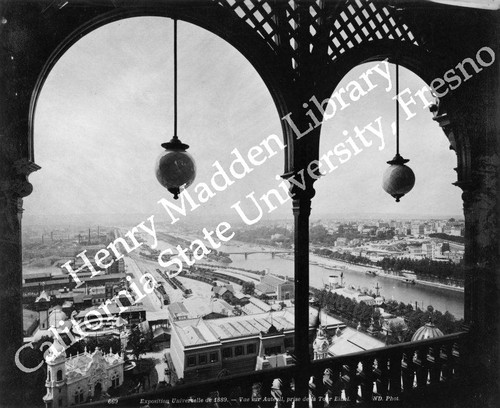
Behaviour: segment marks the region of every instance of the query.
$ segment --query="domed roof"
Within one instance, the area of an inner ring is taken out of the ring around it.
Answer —
[[[421,340],[433,338],[444,336],[443,332],[435,326],[432,322],[428,322],[417,330],[412,337],[412,341],[416,341]]]

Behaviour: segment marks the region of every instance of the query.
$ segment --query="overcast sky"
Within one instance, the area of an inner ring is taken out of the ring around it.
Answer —
[[[55,66],[44,85],[37,107],[35,121],[35,161],[43,168],[29,177],[35,191],[25,201],[25,215],[56,214],[123,213],[155,214],[163,211],[157,201],[172,196],[157,183],[154,172],[155,160],[162,150],[160,144],[173,136],[173,98],[172,21],[165,18],[134,18],[110,24],[87,35],[72,47]],[[362,128],[380,116],[386,147],[379,151],[380,140],[368,132],[366,138],[374,142],[314,184],[317,192],[313,202],[313,215],[352,213],[371,213],[457,215],[462,213],[459,188],[450,185],[456,180],[456,157],[443,133],[433,120],[430,112],[419,103],[411,108],[418,114],[410,120],[401,122],[401,154],[408,159],[417,179],[414,189],[398,203],[381,189],[382,176],[395,152],[391,123],[395,120],[394,89],[386,93],[388,81],[380,75],[372,75],[376,88],[325,123],[322,131],[321,154],[325,153],[354,134],[354,126]],[[190,24],[179,21],[179,138],[192,146],[189,150],[196,160],[198,175],[190,191],[200,182],[208,182],[215,169],[211,166],[216,159],[227,169],[234,158],[230,153],[235,147],[245,156],[250,148],[272,134],[281,134],[280,119],[267,88],[249,63],[231,46],[211,33]],[[244,179],[239,180],[196,210],[198,214],[221,217],[226,213],[236,214],[230,206],[254,190],[256,198],[279,185],[275,176],[283,173],[283,154],[278,154],[253,169]],[[425,84],[411,72],[401,69],[401,90],[409,86],[413,93]],[[366,64],[350,72],[339,87],[344,87],[375,64]],[[273,212],[270,216],[291,216],[291,204],[287,203]]]

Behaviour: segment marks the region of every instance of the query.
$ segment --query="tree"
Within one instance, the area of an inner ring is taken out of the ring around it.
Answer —
[[[134,325],[128,338],[128,346],[132,349],[132,353],[137,361],[142,353],[143,354],[147,349],[148,347],[148,342],[137,325]]]
[[[310,241],[313,242],[324,242],[328,235],[328,232],[326,228],[322,225],[316,225],[310,228]]]
[[[404,324],[400,322],[391,322],[389,325],[389,335],[388,344],[396,344],[400,343],[404,340],[405,336],[405,333],[406,329]]]
[[[251,281],[247,281],[242,283],[242,293],[245,294],[250,295],[254,295],[255,291],[255,283]]]
[[[331,293],[324,289],[323,289],[319,291],[316,291],[315,295],[315,299],[318,307],[323,308],[329,303],[328,300],[328,294]]]

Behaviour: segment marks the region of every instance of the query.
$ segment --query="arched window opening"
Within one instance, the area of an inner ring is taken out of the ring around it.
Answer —
[[[62,381],[63,377],[62,369],[61,371],[60,368],[57,372],[56,377],[57,381]]]
[[[325,174],[315,184],[316,195],[313,201],[310,236],[314,262],[337,268],[333,274],[331,270],[311,266],[311,280],[321,280],[327,292],[333,292],[325,307],[353,328],[357,328],[387,344],[411,340],[416,331],[427,323],[433,324],[445,334],[459,331],[463,314],[463,284],[464,222],[460,189],[451,184],[456,181],[456,154],[449,150],[449,142],[428,109],[436,100],[424,82],[409,70],[400,66],[400,153],[408,162],[416,177],[415,187],[398,202],[382,189],[382,177],[395,153],[396,108],[395,97],[395,66],[386,62],[374,62],[357,66],[344,77],[329,100],[319,101],[326,109],[321,135],[320,153],[321,171]]]
[[[177,201],[157,182],[154,172],[155,162],[162,149],[159,145],[173,137],[173,106],[172,20],[164,18],[139,17],[124,20],[101,27],[82,38],[61,57],[48,76],[39,97],[35,114],[34,141],[37,160],[43,169],[30,180],[35,187],[32,195],[24,201],[24,243],[25,275],[40,272],[40,264],[46,273],[52,275],[44,285],[48,289],[71,291],[75,282],[68,272],[84,266],[83,250],[96,271],[107,271],[98,278],[87,279],[88,289],[97,305],[102,301],[102,294],[125,290],[131,296],[122,296],[123,306],[137,302],[145,313],[121,315],[130,324],[139,323],[148,310],[160,310],[146,281],[133,281],[140,293],[126,279],[126,273],[137,267],[164,284],[169,254],[158,255],[173,247],[172,260],[178,253],[177,247],[190,249],[193,258],[207,254],[199,263],[214,262],[225,265],[231,251],[238,252],[238,246],[231,241],[238,229],[245,230],[246,224],[242,214],[256,224],[284,215],[291,221],[290,201],[278,175],[283,173],[284,144],[281,135],[281,124],[272,98],[262,79],[244,57],[218,37],[190,24],[179,22],[178,120],[179,138],[190,146],[189,151],[196,160],[198,175],[194,183],[186,190],[185,215],[173,206],[182,206],[181,198]],[[270,254],[259,254],[252,262],[263,263],[272,258]],[[110,254],[102,262],[94,256],[103,249]],[[232,315],[233,306],[223,306],[220,313]],[[196,240],[204,243],[197,250],[189,245]],[[291,231],[287,231],[287,249],[291,248]],[[120,386],[118,376],[111,380],[114,387]],[[206,283],[201,290],[209,293],[212,286]],[[187,290],[197,291],[191,284],[185,284]],[[76,274],[81,276],[90,270],[86,268]],[[71,258],[76,263],[62,266]],[[251,268],[260,272],[261,267],[255,264]],[[149,262],[149,268],[141,267],[142,262]],[[292,270],[287,260],[288,274]],[[83,390],[77,397],[83,400]],[[157,267],[150,269],[152,260]]]

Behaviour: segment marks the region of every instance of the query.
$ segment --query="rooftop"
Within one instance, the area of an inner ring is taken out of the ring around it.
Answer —
[[[184,346],[193,346],[217,342],[217,339],[213,333],[211,332],[206,324],[207,323],[200,318],[198,319],[185,320],[177,321],[172,323],[172,327],[179,336],[181,341]]]
[[[262,332],[267,332],[272,324],[279,331],[292,332],[294,329],[294,312],[292,307],[281,311],[263,313],[250,315],[236,316],[205,321],[200,318],[173,322],[172,326],[179,336],[184,346],[194,346],[244,337],[253,336],[258,336]],[[320,320],[322,324],[328,328],[344,326],[344,323],[322,312]],[[310,307],[310,327],[315,327],[317,323],[317,311]]]
[[[23,308],[23,329],[25,332],[29,330],[32,325],[37,321],[39,320],[39,316],[38,312],[29,310]]]
[[[381,347],[385,347],[385,343],[375,338],[351,328],[345,327],[341,332],[340,336],[336,335],[332,337],[330,346],[328,349],[329,354],[333,356],[349,354],[377,348]]]
[[[81,311],[76,315],[76,318],[83,318],[92,311],[98,311],[101,315],[106,316],[106,311],[99,306],[94,306]],[[129,306],[123,306],[127,309],[121,313],[125,314],[145,311],[144,307],[135,305]],[[107,304],[107,308],[112,315],[116,315],[121,314],[119,306],[115,303]]]

